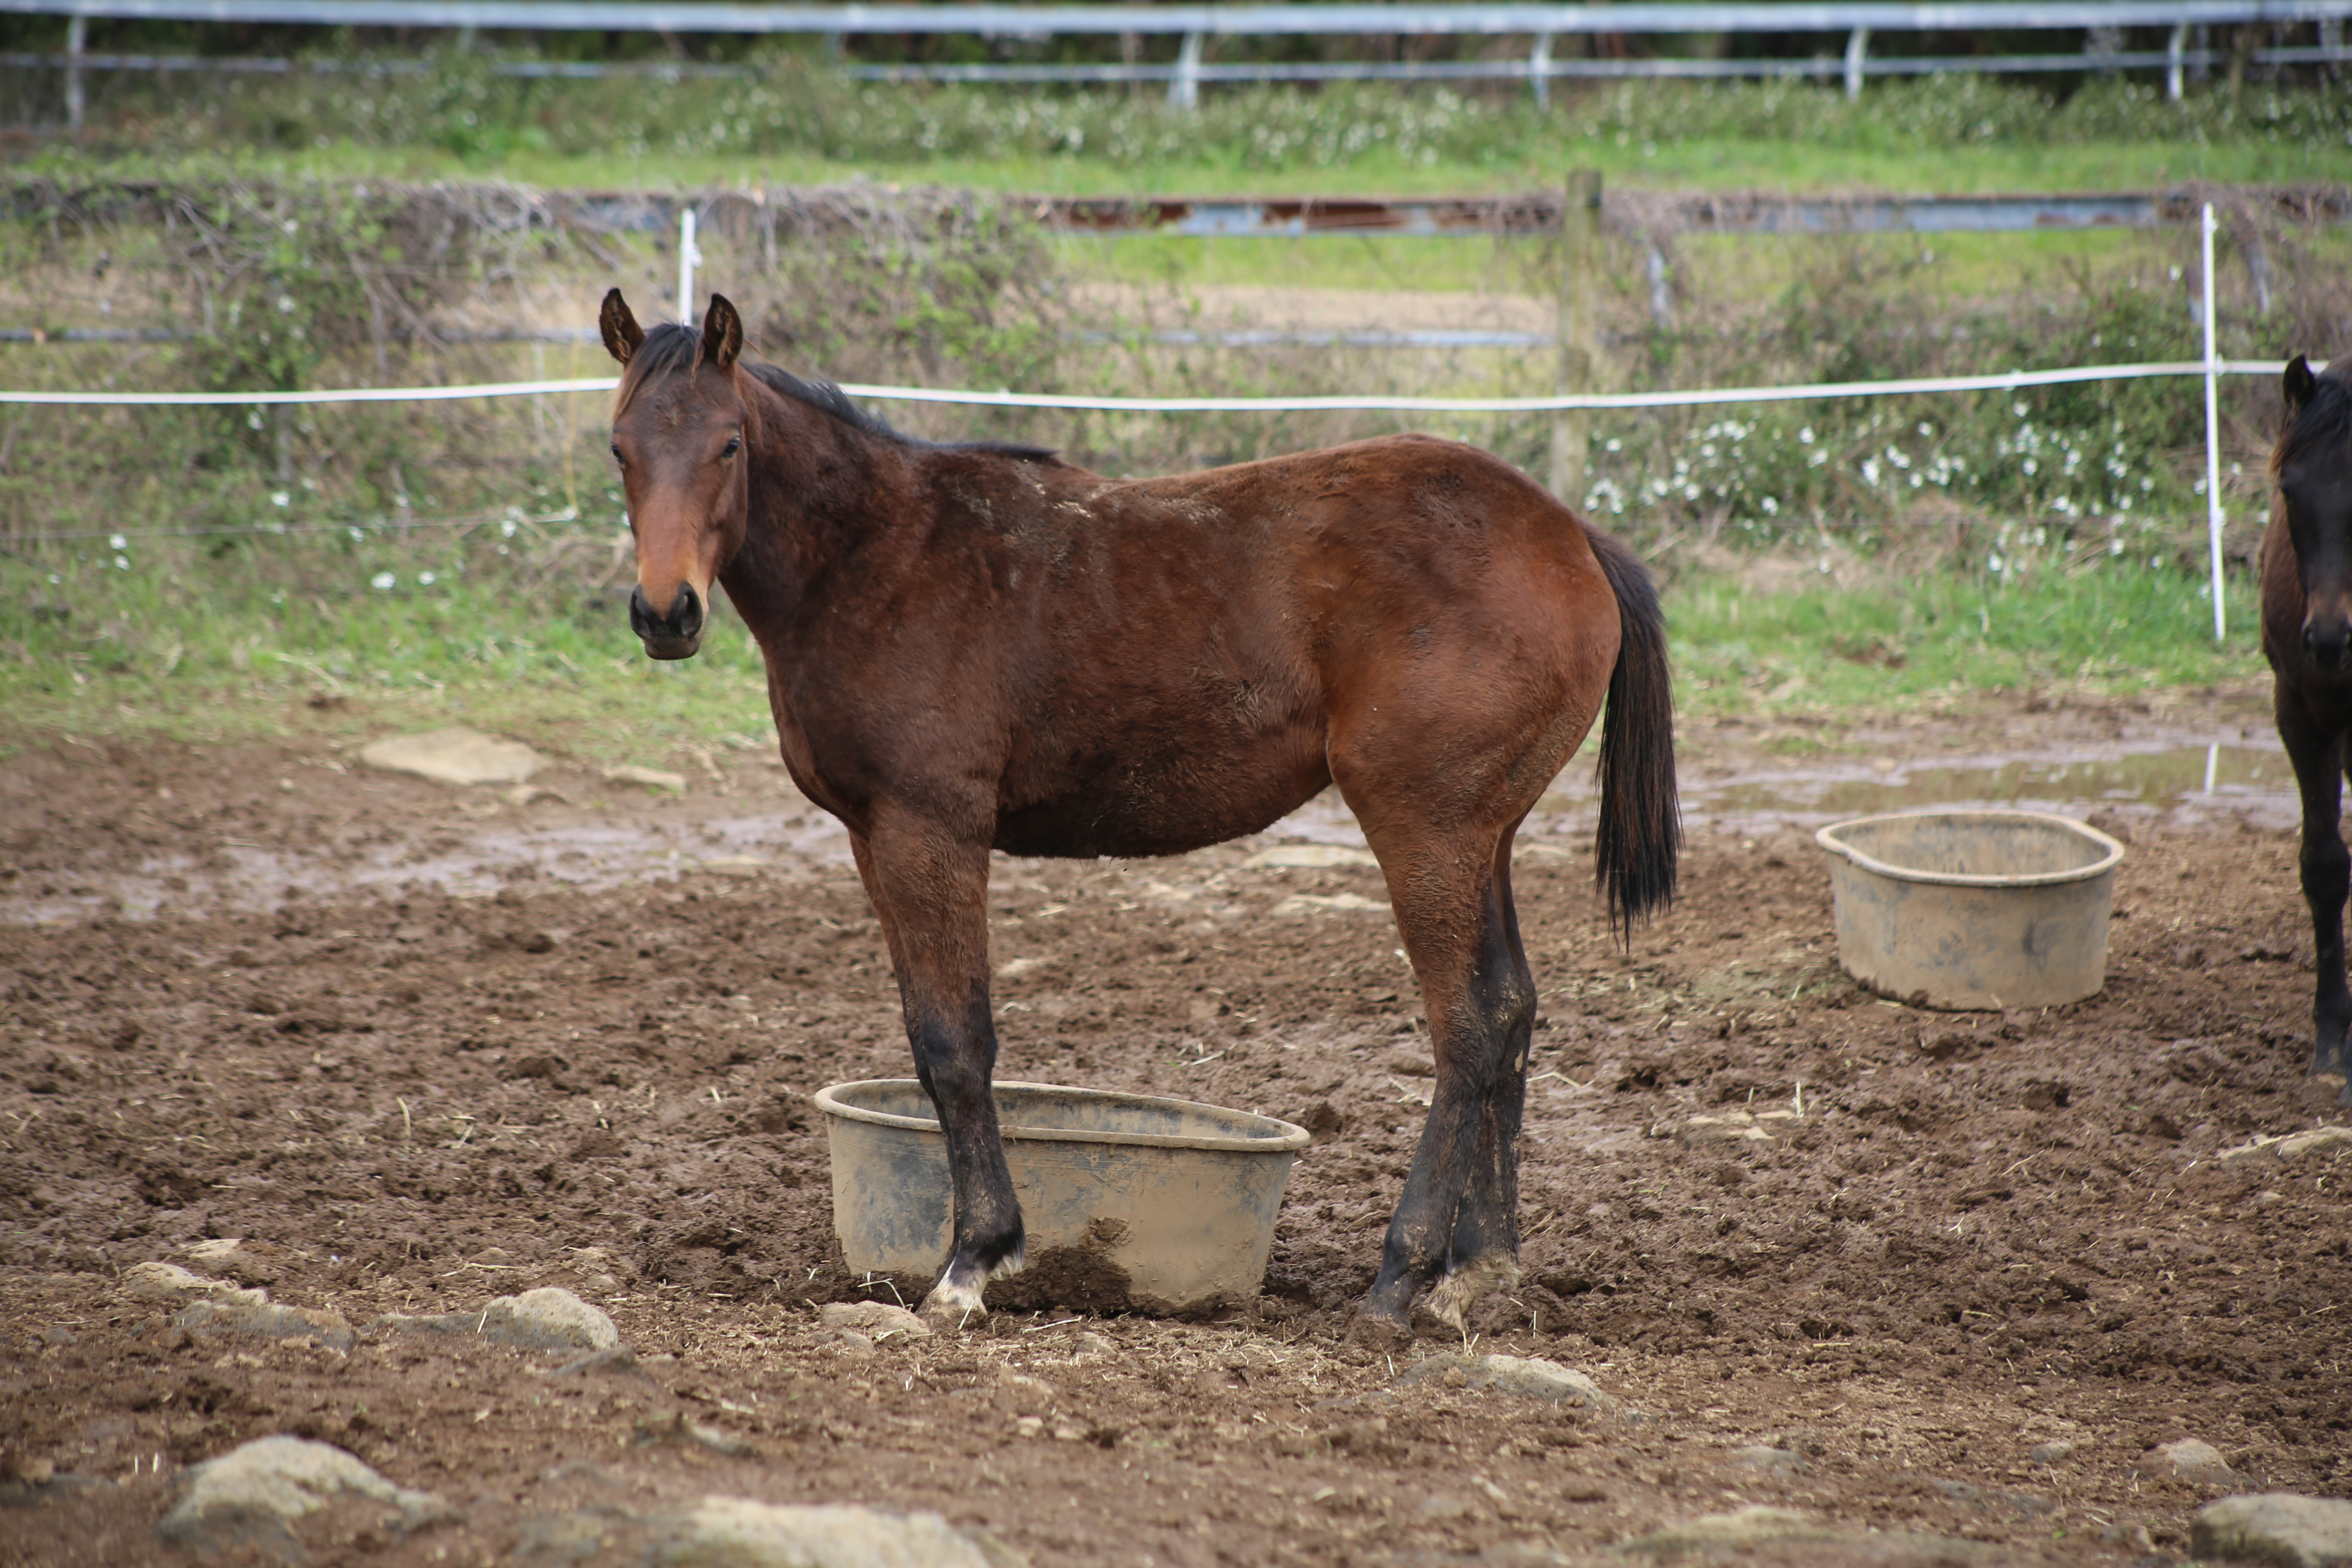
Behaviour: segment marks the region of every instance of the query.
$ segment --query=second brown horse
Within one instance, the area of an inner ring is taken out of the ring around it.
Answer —
[[[783,760],[800,788],[845,825],[897,973],[917,1074],[940,1112],[953,1170],[953,1246],[925,1307],[956,1315],[979,1308],[991,1273],[1019,1267],[1024,1236],[996,1123],[986,903],[991,852],[1066,857],[1172,855],[1262,830],[1335,782],[1378,857],[1426,1007],[1437,1072],[1434,1098],[1364,1310],[1402,1323],[1421,1294],[1448,1321],[1516,1274],[1517,1150],[1536,994],[1514,910],[1510,875],[1515,830],[1603,711],[1597,874],[1620,921],[1672,899],[1679,841],[1664,623],[1647,574],[1631,556],[1505,462],[1466,446],[1411,435],[1174,478],[1113,481],[1022,447],[934,445],[898,435],[828,387],[742,361],[737,311],[714,296],[702,328],[640,327],[615,289],[603,306],[603,340],[625,367],[613,425],[639,565],[631,621],[651,657],[680,659],[697,651],[713,583],[722,584],[762,651]]]

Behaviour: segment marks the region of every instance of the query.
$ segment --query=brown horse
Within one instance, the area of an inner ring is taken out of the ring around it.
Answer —
[[[2352,367],[2334,366],[2317,376],[2299,355],[2284,373],[2286,420],[2270,466],[2276,493],[2263,551],[2263,651],[2273,670],[2276,725],[2297,777],[2302,806],[2301,881],[2314,926],[2316,984],[2311,1073],[2347,1072],[2348,1080],[2338,1103],[2352,1104],[2352,1054],[2346,1038],[2352,1023],[2352,994],[2347,986],[2344,917],[2352,864],[2339,824],[2347,731],[2352,731]]]
[[[738,312],[714,296],[703,328],[639,327],[616,289],[602,308],[604,342],[625,366],[613,425],[639,565],[631,624],[654,658],[692,656],[716,578],[761,647],[783,761],[802,790],[845,824],[895,967],[917,1072],[945,1129],[953,1179],[953,1248],[925,1306],[952,1314],[978,1309],[991,1272],[1018,1268],[1024,1237],[996,1124],[985,901],[991,850],[1051,857],[1168,856],[1262,830],[1336,782],[1378,856],[1426,1006],[1438,1073],[1434,1098],[1365,1310],[1402,1323],[1423,1286],[1448,1320],[1516,1272],[1517,1144],[1536,998],[1509,883],[1514,831],[1602,712],[1598,876],[1621,922],[1672,899],[1679,839],[1663,620],[1646,573],[1628,553],[1500,459],[1466,447],[1412,435],[1173,478],[1112,481],[1025,447],[932,444],[897,434],[831,387],[741,361]]]

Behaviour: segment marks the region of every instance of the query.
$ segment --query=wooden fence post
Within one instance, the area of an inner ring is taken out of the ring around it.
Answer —
[[[1597,389],[1597,350],[1601,264],[1601,175],[1598,170],[1576,170],[1568,174],[1562,214],[1557,327],[1559,363],[1556,390],[1561,394],[1588,394]],[[1550,443],[1549,488],[1566,505],[1581,508],[1591,418],[1587,409],[1563,409],[1555,414]]]

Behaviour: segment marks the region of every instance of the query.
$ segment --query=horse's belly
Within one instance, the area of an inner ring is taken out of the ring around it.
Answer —
[[[1013,855],[1065,858],[1162,856],[1181,853],[1258,832],[1303,805],[1330,782],[1318,750],[1278,757],[1188,757],[1158,765],[1123,765],[1079,788],[1000,810],[993,847]]]

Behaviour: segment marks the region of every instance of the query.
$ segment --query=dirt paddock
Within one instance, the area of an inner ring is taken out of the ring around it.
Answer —
[[[960,1333],[862,1342],[820,1331],[817,1303],[916,1296],[926,1281],[855,1279],[835,1264],[818,1086],[908,1071],[887,963],[840,841],[754,752],[698,752],[679,796],[557,763],[531,801],[363,771],[296,710],[285,745],[215,750],[45,741],[0,773],[0,1563],[183,1562],[152,1531],[184,1467],[272,1431],[324,1438],[456,1509],[455,1521],[405,1538],[362,1531],[320,1545],[317,1563],[622,1563],[641,1514],[703,1493],[938,1512],[1044,1564],[1580,1560],[1692,1516],[1769,1503],[1847,1532],[1757,1557],[1834,1563],[2166,1561],[2187,1553],[2189,1516],[2224,1489],[2352,1492],[2350,1148],[2222,1158],[2258,1139],[2346,1121],[2334,1080],[2305,1079],[2311,946],[2277,813],[2136,811],[2103,995],[2047,1013],[1932,1015],[1869,995],[1835,966],[1824,868],[1799,826],[1696,811],[1681,903],[1617,952],[1590,891],[1589,825],[1572,796],[1529,825],[1517,882],[1543,1000],[1523,1163],[1523,1280],[1475,1323],[1478,1351],[1544,1357],[1587,1372],[1612,1403],[1570,1407],[1405,1370],[1459,1341],[1378,1343],[1349,1331],[1429,1092],[1427,1046],[1376,869],[1245,866],[1283,837],[1347,838],[1342,815],[1167,863],[1000,862],[992,900],[1004,1076],[1179,1095],[1284,1116],[1318,1131],[1293,1175],[1263,1297],[1203,1321],[1160,1321],[1003,1280],[996,1314]],[[611,1313],[636,1371],[551,1378],[558,1355],[381,1328],[386,1313],[454,1313],[539,1285],[562,1285]],[[121,1278],[142,1260],[182,1262],[348,1323],[351,1332],[246,1339],[193,1331]],[[2131,716],[2063,708],[1814,738],[1858,767],[1936,757],[2014,733],[2114,739]],[[1770,760],[1769,731],[1731,725],[1685,735],[1693,784]],[[2182,1479],[2149,1450],[2190,1436],[2221,1449],[2236,1482]],[[2177,720],[2185,735],[2261,718],[2223,701]]]

